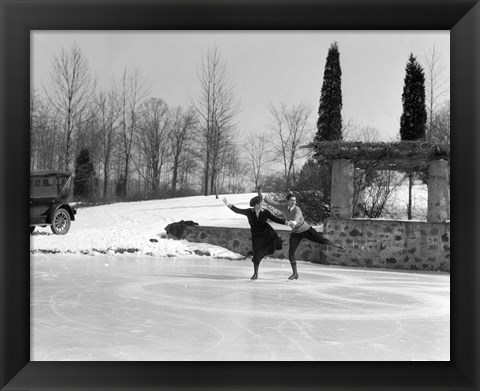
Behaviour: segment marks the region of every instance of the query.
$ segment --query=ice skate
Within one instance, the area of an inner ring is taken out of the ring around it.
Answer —
[[[290,280],[294,280],[298,279],[297,266],[295,261],[291,262],[292,271],[292,275],[287,278]]]

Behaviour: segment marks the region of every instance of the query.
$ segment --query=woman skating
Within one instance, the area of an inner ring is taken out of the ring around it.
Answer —
[[[250,200],[250,208],[246,209],[240,209],[229,203],[226,198],[223,198],[223,202],[235,213],[245,215],[248,219],[251,228],[253,256],[252,260],[254,267],[254,273],[251,279],[255,281],[258,277],[258,272],[260,261],[266,256],[274,253],[275,250],[281,249],[282,240],[281,240],[275,231],[267,222],[268,219],[279,224],[285,224],[285,219],[274,216],[270,211],[263,209],[261,205],[262,201],[261,197],[255,197]]]

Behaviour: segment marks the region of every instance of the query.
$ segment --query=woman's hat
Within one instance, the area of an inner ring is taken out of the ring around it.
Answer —
[[[250,207],[254,207],[256,204],[260,204],[262,201],[262,197],[258,196],[253,197],[250,201]]]

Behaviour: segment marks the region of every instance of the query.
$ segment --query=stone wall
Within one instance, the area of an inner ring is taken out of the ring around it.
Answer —
[[[321,262],[326,264],[416,270],[450,271],[450,223],[434,223],[410,221],[363,219],[349,219],[331,218],[326,221],[324,233],[343,246],[344,250],[329,247],[328,251],[323,252]]]
[[[345,248],[343,250],[330,246],[325,246],[305,240],[302,241],[296,253],[297,260],[307,261],[331,265],[414,270],[450,271],[450,224],[409,221],[329,218],[325,223],[325,235]],[[250,229],[201,226],[187,226],[181,238],[193,242],[208,243],[223,247],[245,256],[251,256],[251,238]],[[277,230],[278,235],[284,240],[282,250],[276,251],[271,257],[282,259],[288,259],[288,242],[290,231]]]
[[[245,256],[252,256],[251,236],[250,229],[246,228],[232,228],[201,226],[187,226],[181,238],[193,242],[208,243],[223,247]],[[325,250],[325,246],[315,243],[309,241],[303,240],[297,250],[296,255],[296,259],[321,263],[322,255],[322,251]],[[277,230],[278,235],[283,239],[283,248],[270,256],[281,259],[288,259],[288,242],[291,231]]]

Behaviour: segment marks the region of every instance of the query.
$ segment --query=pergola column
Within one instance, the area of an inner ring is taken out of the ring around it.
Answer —
[[[331,213],[332,217],[350,218],[352,217],[353,205],[354,185],[355,169],[354,165],[350,160],[342,159],[332,161],[331,197]]]
[[[428,201],[427,222],[444,222],[450,219],[449,212],[449,198],[448,177],[449,179],[448,171],[449,165],[447,161],[443,160],[434,160],[429,162],[428,175]]]
[[[365,202],[366,198],[365,189],[365,179],[364,170],[359,168],[355,168],[354,175],[354,194],[356,194],[356,198],[355,203],[353,207],[353,212],[352,217],[364,217],[365,211]]]

